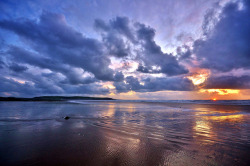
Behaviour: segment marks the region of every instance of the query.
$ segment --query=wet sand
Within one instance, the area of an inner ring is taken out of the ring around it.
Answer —
[[[1,165],[192,165],[249,165],[250,161],[250,106],[238,105],[217,105],[195,104],[157,103],[145,103],[110,101],[84,101],[80,104],[61,102],[0,102],[0,161]],[[68,120],[63,119],[64,116],[70,116]]]

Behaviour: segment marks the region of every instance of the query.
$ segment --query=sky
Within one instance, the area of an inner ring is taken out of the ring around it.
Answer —
[[[29,0],[22,1],[10,0],[0,0],[0,96],[30,97],[46,95],[70,95],[93,96],[106,96],[118,99],[173,100],[246,100],[250,99],[250,2],[246,0],[129,0]]]

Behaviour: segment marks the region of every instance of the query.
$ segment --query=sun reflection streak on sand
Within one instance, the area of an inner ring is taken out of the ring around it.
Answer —
[[[208,144],[212,145],[216,142],[220,142],[218,133],[217,129],[218,125],[232,124],[236,123],[243,122],[244,119],[246,115],[240,113],[239,111],[222,109],[213,110],[206,108],[197,109],[197,112],[195,112],[195,123],[193,127],[193,131],[194,133],[193,137],[199,141],[206,143],[204,144]],[[222,137],[224,136],[219,136]]]
[[[103,111],[102,114],[103,117],[113,117],[115,113],[115,105],[113,104],[109,104],[108,106],[108,110],[107,111]]]
[[[202,115],[200,119],[200,114],[199,112],[194,114],[199,117],[196,117],[195,125],[193,126],[193,130],[194,134],[193,137],[198,140],[204,143],[205,144],[212,144],[214,143],[213,139],[214,140],[216,136],[215,135],[212,129],[212,127],[209,121],[206,120],[208,119],[204,119]]]
[[[216,116],[208,116],[205,118],[210,119],[216,121],[220,121],[220,122],[224,121],[233,122],[242,121],[244,117],[244,115],[242,114],[237,114],[235,115],[230,115]]]

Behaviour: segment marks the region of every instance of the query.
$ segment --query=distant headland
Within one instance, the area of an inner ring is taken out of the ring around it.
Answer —
[[[116,100],[111,98],[105,97],[92,97],[76,96],[40,96],[38,97],[29,98],[15,97],[0,97],[0,101],[59,101],[76,100]]]

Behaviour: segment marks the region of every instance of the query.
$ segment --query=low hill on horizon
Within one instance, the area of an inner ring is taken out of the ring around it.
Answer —
[[[28,98],[16,97],[0,97],[0,101],[59,101],[76,100],[116,100],[111,98],[105,97],[93,97],[77,96],[39,96],[37,97]]]

